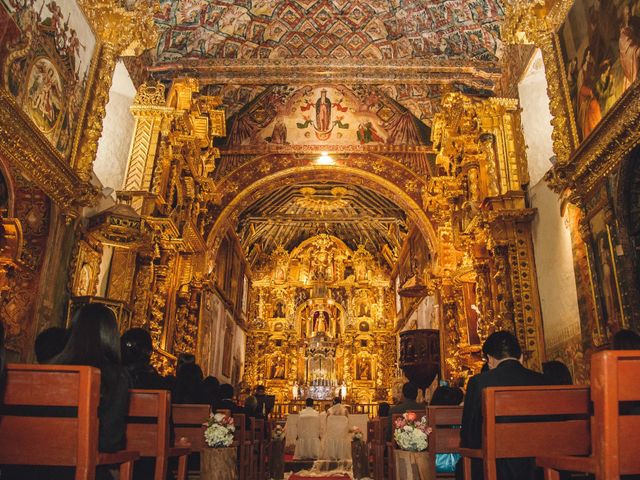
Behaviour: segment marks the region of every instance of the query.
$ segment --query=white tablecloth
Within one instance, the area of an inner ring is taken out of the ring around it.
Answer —
[[[286,421],[285,428],[285,447],[295,447],[296,437],[297,439],[297,428],[298,414],[289,414]],[[353,414],[348,416],[349,422],[349,426],[350,428],[354,426],[358,427],[363,432],[365,443],[367,440],[367,429],[368,415],[364,414]],[[324,432],[324,427],[320,429]],[[324,419],[323,415],[320,420]]]

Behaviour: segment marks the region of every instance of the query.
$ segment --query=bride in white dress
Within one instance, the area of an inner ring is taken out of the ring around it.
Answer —
[[[333,406],[327,412],[325,433],[323,437],[323,458],[327,460],[340,461],[346,461],[351,459],[351,451],[349,435],[348,412],[347,408],[341,404],[339,399],[335,398]]]

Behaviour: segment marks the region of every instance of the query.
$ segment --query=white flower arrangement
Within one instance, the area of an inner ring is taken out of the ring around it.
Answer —
[[[233,418],[220,413],[216,413],[211,415],[207,424],[208,425],[204,433],[205,441],[208,446],[218,448],[228,447],[232,445],[234,439],[233,435],[235,428]]]
[[[355,426],[353,426],[349,431],[352,437],[352,441],[359,441],[357,442],[363,441],[364,437],[363,433],[359,427]]]
[[[280,425],[276,425],[271,434],[271,436],[272,440],[279,441],[283,440],[285,437],[285,433],[284,428]]]
[[[394,438],[400,449],[407,451],[415,451],[417,452],[426,450],[428,445],[428,436],[432,430],[427,424],[427,420],[425,416],[418,420],[416,414],[412,412],[407,412],[401,417],[395,420]]]

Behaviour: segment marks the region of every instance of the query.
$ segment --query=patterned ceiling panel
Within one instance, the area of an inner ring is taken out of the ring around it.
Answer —
[[[355,250],[361,243],[370,251],[381,252],[385,245],[393,252],[397,252],[403,236],[407,231],[405,212],[390,200],[362,186],[333,182],[322,183],[301,183],[278,188],[268,195],[257,200],[240,215],[237,233],[245,250],[249,255],[258,245],[260,251],[267,254],[280,245],[289,251],[308,238],[321,233],[327,233],[342,239],[351,248]]]
[[[501,47],[499,23],[505,13],[500,0],[263,0],[160,0],[161,9],[156,18],[161,34],[156,54],[158,63],[167,63],[191,59],[239,59],[314,58],[379,60],[386,59],[411,59],[496,61],[500,55]]]

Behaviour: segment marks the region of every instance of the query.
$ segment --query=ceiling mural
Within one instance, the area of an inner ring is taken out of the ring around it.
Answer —
[[[389,84],[373,85],[366,87],[361,86],[351,87],[355,91],[375,91],[377,96],[392,100],[400,104],[408,110],[418,119],[430,127],[433,116],[439,111],[442,96],[451,91],[458,91],[479,96],[491,96],[491,91],[471,90],[463,84],[440,85],[436,84]],[[220,96],[228,118],[234,116],[246,105],[254,100],[262,93],[269,88],[277,88],[272,85],[209,84],[202,87],[204,93],[208,95]]]
[[[485,61],[495,61],[500,57],[501,48],[499,23],[505,13],[500,0],[289,0],[161,0],[156,22],[162,32],[156,53],[159,62],[172,62],[191,59],[272,59],[292,58],[367,59],[373,60],[392,59],[457,59]]]
[[[256,89],[236,90],[229,93],[239,101],[255,97],[228,118],[226,146],[231,147],[267,145],[318,145],[322,146],[357,145],[427,145],[430,141],[430,128],[422,122],[409,110],[376,87],[357,85],[350,88],[342,85],[312,86],[295,87],[282,85],[271,85],[260,91]]]

